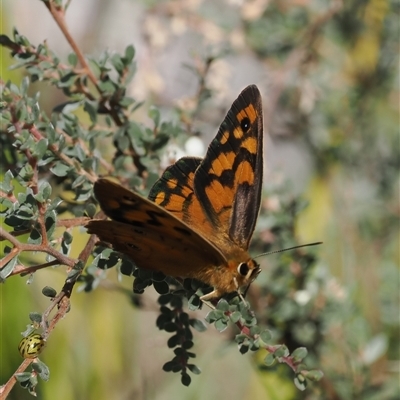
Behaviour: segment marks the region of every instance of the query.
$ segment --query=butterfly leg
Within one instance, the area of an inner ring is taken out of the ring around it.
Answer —
[[[217,289],[214,289],[213,291],[204,295],[200,297],[200,300],[209,307],[214,310],[215,306],[209,301],[216,298],[220,298],[222,296],[221,293],[219,293]],[[238,284],[236,278],[234,278],[234,280],[238,295],[246,307],[249,308],[249,305],[243,296],[241,292]]]
[[[200,297],[200,300],[209,307],[214,310],[215,308],[215,307],[210,301],[210,300],[215,299],[221,297],[221,294],[217,291],[219,290],[214,289],[213,291],[204,295]]]
[[[200,297],[200,301],[201,299],[204,303],[204,301],[208,301],[212,299],[216,299],[221,297],[223,294],[224,293],[220,293],[217,289],[215,289],[209,293],[206,294]]]
[[[216,308],[212,303],[206,300],[202,300],[203,304],[204,304],[213,310],[217,309]]]
[[[233,278],[237,291],[237,293],[240,298],[246,307],[247,308],[249,308],[249,305],[242,294],[236,278],[235,277]]]

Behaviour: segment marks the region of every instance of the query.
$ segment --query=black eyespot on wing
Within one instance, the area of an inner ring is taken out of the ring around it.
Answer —
[[[243,132],[247,132],[250,128],[250,121],[248,117],[244,117],[246,118],[243,118],[241,122],[240,121],[241,128]]]
[[[249,267],[247,263],[241,263],[240,265],[239,263],[238,270],[239,274],[243,276],[246,276],[249,271]]]

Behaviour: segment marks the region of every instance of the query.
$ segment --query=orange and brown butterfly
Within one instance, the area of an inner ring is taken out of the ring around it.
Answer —
[[[179,278],[194,278],[213,287],[213,291],[203,296],[201,300],[209,300],[235,291],[239,293],[241,287],[249,285],[259,274],[260,268],[256,261],[249,256],[248,249],[259,212],[262,185],[263,165],[263,125],[261,96],[257,86],[251,85],[244,89],[234,102],[210,145],[204,158],[184,157],[166,169],[162,176],[154,185],[150,191],[148,199],[107,179],[99,179],[94,186],[94,193],[103,211],[112,220],[91,220],[87,226],[89,233],[95,234],[103,241],[112,244],[113,248],[131,258],[138,267],[161,272],[168,276]]]

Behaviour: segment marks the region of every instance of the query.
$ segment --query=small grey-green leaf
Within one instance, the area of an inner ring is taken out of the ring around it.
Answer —
[[[242,354],[246,354],[248,352],[249,348],[249,347],[248,343],[244,342],[244,343],[239,345],[239,352]]]
[[[21,94],[24,95],[26,94],[29,87],[29,85],[30,81],[28,76],[26,76],[22,79],[21,88]]]
[[[205,319],[208,323],[212,323],[222,318],[223,314],[223,312],[219,310],[213,310],[209,312],[205,318]]]
[[[68,255],[70,250],[70,245],[72,241],[73,237],[72,236],[69,232],[65,231],[63,234],[63,238],[61,242],[61,248],[62,252],[64,255]]]
[[[93,203],[89,203],[85,205],[85,211],[88,216],[88,217],[93,218],[95,214],[97,209],[95,205]]]
[[[111,63],[114,67],[116,71],[120,74],[122,74],[124,67],[121,57],[119,54],[115,54],[111,57],[110,61]]]
[[[49,205],[48,210],[48,211],[57,209],[59,205],[64,201],[58,197],[57,197],[55,198],[51,201],[50,207]]]
[[[170,362],[165,363],[162,368],[165,372],[171,372],[173,368],[174,364],[172,361],[168,361]]]
[[[201,303],[200,297],[195,294],[193,295],[192,295],[188,301],[188,306],[191,311],[193,311],[197,310],[200,306],[202,302]]]
[[[30,314],[29,312],[29,317],[32,322],[41,323],[42,321],[42,314],[35,312],[31,312]]]
[[[148,113],[149,117],[154,121],[154,124],[156,128],[159,126],[160,122],[160,113],[159,109],[153,106],[149,109]]]
[[[260,333],[261,329],[257,326],[252,326],[250,329],[250,335],[255,336],[253,335],[258,335]]]
[[[55,297],[57,293],[55,289],[49,286],[45,286],[42,290],[42,294],[45,296],[50,298],[54,298]]]
[[[70,166],[66,165],[59,161],[50,169],[53,174],[59,177],[63,177],[67,175],[71,168]]]
[[[167,332],[173,332],[177,331],[178,327],[176,323],[172,322],[168,322],[164,324],[163,329],[164,330]]]
[[[201,371],[196,365],[192,364],[188,364],[187,366],[190,371],[195,374],[198,375],[202,372]]]
[[[125,52],[124,58],[123,60],[125,64],[126,65],[130,64],[132,61],[135,55],[135,50],[133,46],[131,45],[130,45],[126,47]]]
[[[154,281],[161,282],[165,281],[166,277],[162,272],[156,271],[154,272],[152,272],[152,280]]]
[[[219,332],[223,332],[227,327],[227,323],[222,319],[220,319],[215,322],[215,327]]]
[[[269,330],[265,330],[261,332],[260,335],[261,340],[266,344],[271,340],[272,336],[271,332]]]
[[[47,200],[50,198],[52,192],[52,188],[50,184],[49,183],[45,181],[40,186],[40,190],[42,191],[44,199]]]
[[[32,155],[39,159],[43,158],[44,155],[48,148],[48,141],[45,137],[37,142],[34,148]]]
[[[79,175],[73,182],[71,186],[72,189],[75,189],[80,186],[87,181],[86,177],[83,175]]]
[[[176,334],[169,338],[168,343],[167,341],[167,345],[169,348],[173,348],[175,347],[179,344],[180,340],[180,336]]]
[[[243,334],[238,334],[235,336],[235,340],[238,344],[243,343],[243,341],[247,339],[248,338],[247,335]]]
[[[29,380],[29,382],[31,386],[29,389],[29,391],[33,391],[31,392],[35,393],[35,388],[38,382],[37,375],[35,374],[31,374],[31,376]]]
[[[322,371],[320,370],[311,370],[304,373],[305,372],[301,373],[308,379],[312,381],[317,381],[321,380],[324,375]]]
[[[241,316],[241,315],[240,311],[234,311],[230,316],[231,321],[234,323],[238,322],[240,320]]]
[[[195,345],[194,344],[192,340],[185,340],[182,344],[182,348],[186,349],[186,350],[191,348]]]
[[[78,61],[77,55],[74,53],[70,53],[68,56],[68,61],[71,66],[75,67],[77,65]]]
[[[207,325],[202,321],[198,319],[191,319],[190,318],[189,323],[193,328],[199,332],[203,332],[207,330]]]
[[[84,111],[86,111],[87,112],[92,123],[95,124],[97,120],[98,112],[98,103],[99,102],[86,99],[85,98],[84,107]]]
[[[274,363],[276,358],[275,357],[273,353],[269,353],[264,359],[264,362],[266,366],[270,366]]]
[[[191,377],[186,373],[182,373],[181,382],[184,386],[189,386],[191,382]]]
[[[291,357],[292,357],[294,362],[297,363],[301,362],[307,355],[308,353],[307,349],[304,347],[299,347],[292,352]]]
[[[229,303],[224,299],[220,299],[216,307],[218,309],[216,310],[220,310],[224,312],[225,312],[229,310]]]
[[[33,374],[30,372],[23,372],[21,373],[16,373],[13,375],[16,379],[17,381],[21,383],[27,381],[29,381],[30,377]]]
[[[38,370],[40,378],[45,381],[48,381],[50,376],[50,371],[46,364],[41,361],[38,359],[32,364],[33,368],[35,363],[39,370],[39,372]]]
[[[169,292],[169,285],[164,281],[161,282],[153,281],[153,285],[158,294],[168,294]]]
[[[289,351],[287,347],[288,346],[282,345],[278,347],[274,354],[275,354],[276,357],[287,357],[289,355]]]
[[[4,175],[3,179],[0,183],[0,188],[3,192],[8,193],[8,194],[12,192],[13,189],[12,180],[14,177],[11,171],[9,169]]]
[[[307,383],[304,377],[300,374],[298,374],[294,379],[295,386],[300,390],[303,391],[306,389],[307,385]]]
[[[140,146],[143,144],[141,143],[143,136],[143,131],[140,125],[132,121],[129,123],[129,127],[127,130],[128,135],[132,144],[136,147],[136,146]]]
[[[40,107],[38,103],[37,102],[31,106],[33,117],[35,121],[39,120],[40,116]]]
[[[18,263],[18,257],[16,256],[13,258],[4,266],[0,272],[0,283],[5,281],[7,277],[11,274],[14,268]]]
[[[157,151],[164,147],[168,142],[170,138],[168,135],[161,133],[159,133],[154,139],[151,144],[151,150],[153,151]]]

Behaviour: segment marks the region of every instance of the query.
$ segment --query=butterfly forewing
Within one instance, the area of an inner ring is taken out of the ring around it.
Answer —
[[[204,159],[200,164],[199,159],[183,158],[165,171],[162,177],[152,188],[149,197],[210,239],[214,243],[218,243],[225,254],[229,254],[233,247],[247,249],[256,223],[260,204],[263,166],[263,126],[261,96],[256,86],[252,85],[246,88],[238,97],[227,114],[215,138],[210,145]],[[187,174],[181,174],[186,170]]]
[[[261,196],[263,165],[263,127],[261,97],[258,88],[253,85],[246,88],[239,96],[232,106],[220,127],[217,135],[210,145],[203,161],[195,174],[194,183],[195,192],[208,215],[220,232],[228,235],[231,240],[241,248],[247,249],[257,220],[260,204]]]

